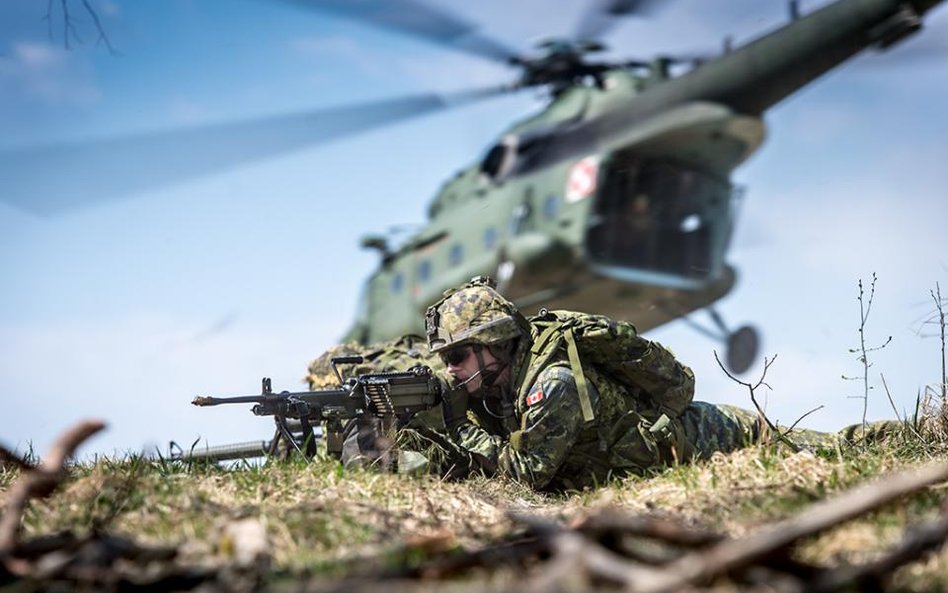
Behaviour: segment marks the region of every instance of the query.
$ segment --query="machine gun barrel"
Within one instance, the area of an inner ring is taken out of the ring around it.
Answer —
[[[223,445],[204,447],[195,447],[188,451],[182,451],[172,454],[170,458],[177,461],[190,462],[214,462],[253,458],[265,456],[271,449],[271,441],[262,440]]]
[[[330,389],[308,392],[285,392],[277,393],[267,392],[265,387],[265,391],[260,395],[225,397],[197,396],[192,401],[192,405],[203,407],[227,404],[255,404],[251,410],[255,415],[266,416],[279,414],[291,418],[319,417],[332,410],[345,415],[356,414],[360,403],[360,395],[351,389]],[[264,378],[264,384],[268,385],[269,378]]]
[[[196,396],[192,401],[192,405],[199,406],[214,406],[224,404],[253,403],[264,403],[266,396],[256,395],[250,396],[219,397],[205,396]],[[280,399],[279,394],[275,398]],[[289,395],[296,395],[294,394],[286,394]]]

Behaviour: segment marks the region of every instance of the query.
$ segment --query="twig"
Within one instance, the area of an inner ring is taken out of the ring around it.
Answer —
[[[70,13],[69,6],[70,0],[59,0],[59,6],[62,13],[63,22],[62,23],[63,45],[66,50],[71,50],[70,37],[82,45],[83,41],[74,25],[74,16]],[[82,6],[91,18],[98,35],[96,43],[104,45],[111,55],[117,54],[95,9],[89,0],[81,0]],[[54,40],[53,23],[54,0],[48,0],[46,13],[42,20],[46,21],[50,40]]]
[[[592,576],[631,588],[634,583],[649,576],[655,569],[622,557],[574,532],[563,531],[552,538],[551,545],[553,555],[546,569],[537,576],[529,586],[529,590],[546,592],[557,589],[558,586],[579,574],[588,580]]]
[[[874,561],[859,566],[843,567],[827,573],[811,585],[807,590],[817,593],[826,593],[843,589],[865,590],[865,587],[856,586],[869,580],[878,581],[888,577],[894,569],[917,559],[925,554],[942,546],[948,538],[948,508],[943,507],[940,517],[931,523],[911,527],[907,530],[906,535],[897,547],[884,556]]]
[[[791,431],[804,419],[811,414],[816,412],[824,408],[824,405],[820,405],[805,413],[801,416],[783,433],[785,436],[790,434]]]
[[[60,484],[65,476],[65,463],[74,453],[78,446],[91,436],[103,429],[105,425],[102,421],[92,420],[81,422],[61,435],[38,465],[21,475],[8,492],[5,510],[0,520],[0,555],[7,555],[16,545],[23,514],[30,499],[48,497]]]
[[[897,499],[948,479],[948,464],[934,464],[916,471],[900,472],[881,481],[859,487],[844,493],[836,498],[818,503],[800,515],[771,525],[751,535],[735,540],[727,540],[702,553],[692,553],[668,564],[648,578],[634,583],[634,589],[640,593],[662,593],[680,590],[688,585],[693,585],[746,566],[803,538],[815,535],[887,504]]]
[[[82,0],[83,5],[92,18],[99,35],[96,43],[104,43],[110,54],[114,54],[116,53],[108,37],[94,8],[90,5],[89,0]]]
[[[657,539],[667,543],[690,548],[702,547],[722,540],[723,536],[717,533],[686,526],[678,522],[658,517],[627,516],[618,512],[612,511],[586,517],[575,525],[575,529],[592,537],[601,537],[606,534],[613,533]]]
[[[771,365],[775,362],[777,355],[768,360],[765,356],[764,363],[764,368],[760,378],[755,385],[740,380],[730,373],[720,360],[717,351],[713,351],[716,362],[721,369],[730,379],[739,384],[746,387],[749,391],[751,400],[758,413],[758,421],[764,423],[770,434],[776,435],[778,439],[795,452],[799,452],[800,449],[791,441],[785,437],[774,423],[768,418],[759,404],[756,398],[755,390],[762,385],[771,388],[765,381],[766,375]]]
[[[33,469],[35,466],[15,453],[0,445],[0,465],[12,465],[23,471],[27,471]]]

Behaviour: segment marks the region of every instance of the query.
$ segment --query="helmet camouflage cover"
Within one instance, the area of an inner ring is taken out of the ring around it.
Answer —
[[[456,290],[447,292],[443,298],[428,308],[426,315],[426,333],[430,351],[436,353],[458,345],[475,343],[483,345],[497,344],[529,334],[529,326],[525,318],[513,304],[498,293],[492,280],[487,277],[478,277]]]

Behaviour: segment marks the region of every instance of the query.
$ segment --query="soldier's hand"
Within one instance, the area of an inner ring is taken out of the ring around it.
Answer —
[[[467,412],[469,408],[469,397],[466,388],[462,387],[457,389],[451,390],[444,394],[442,405],[442,413],[444,422],[447,429],[453,434],[456,428],[467,421]]]

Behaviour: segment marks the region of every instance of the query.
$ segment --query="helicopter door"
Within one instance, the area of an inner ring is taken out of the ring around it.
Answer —
[[[596,201],[586,242],[588,256],[592,262],[611,270],[640,271],[687,280],[710,280],[720,272],[729,223],[727,214],[729,189],[728,184],[694,168],[663,160],[645,160],[633,157],[617,155],[608,165]]]

